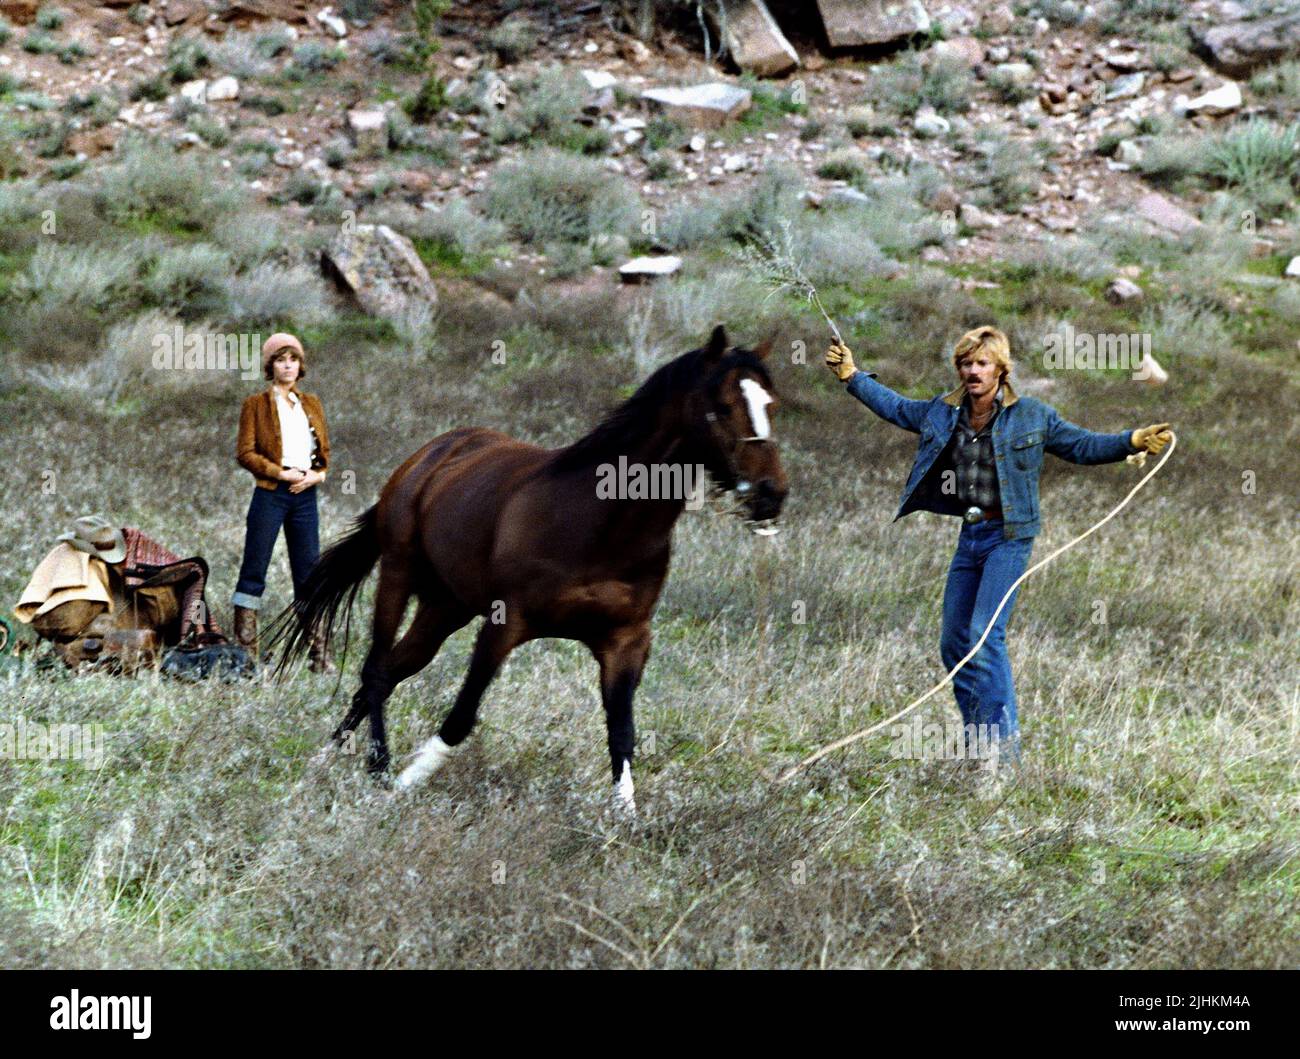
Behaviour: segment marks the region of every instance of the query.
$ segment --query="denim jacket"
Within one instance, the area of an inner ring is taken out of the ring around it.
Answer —
[[[1077,464],[1114,463],[1137,451],[1130,443],[1131,432],[1105,434],[1092,432],[1064,420],[1053,407],[1031,397],[1018,397],[1007,380],[1003,383],[1002,409],[994,421],[992,433],[1006,540],[1035,537],[1040,529],[1038,486],[1044,451]],[[927,399],[908,399],[876,381],[874,374],[858,370],[847,382],[848,391],[881,417],[899,427],[920,434],[918,450],[895,521],[916,509],[949,513],[952,507],[941,504],[926,477],[950,440],[958,420],[964,387]]]

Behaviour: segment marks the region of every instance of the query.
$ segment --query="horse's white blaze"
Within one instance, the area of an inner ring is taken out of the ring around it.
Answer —
[[[420,748],[415,759],[400,775],[397,781],[397,788],[403,790],[410,789],[424,782],[441,767],[452,750],[439,735],[435,735]]]
[[[747,403],[755,438],[766,439],[770,437],[771,428],[766,406],[774,401],[773,397],[755,380],[746,378],[739,381],[739,386]]]
[[[629,762],[625,760],[620,778],[615,785],[615,791],[616,799],[620,807],[635,814],[636,808],[634,798],[634,786]]]

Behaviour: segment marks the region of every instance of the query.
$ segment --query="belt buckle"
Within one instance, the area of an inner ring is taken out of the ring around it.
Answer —
[[[984,520],[984,513],[980,507],[976,506],[971,506],[965,512],[962,517],[964,522],[969,525],[978,524]]]

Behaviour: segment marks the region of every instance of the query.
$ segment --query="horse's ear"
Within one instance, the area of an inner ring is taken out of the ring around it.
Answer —
[[[772,351],[774,343],[773,338],[769,337],[759,343],[753,350],[754,355],[760,360],[766,360],[770,355]]]
[[[705,359],[715,360],[720,358],[727,348],[727,337],[724,326],[720,324],[713,331],[708,342],[703,351]]]

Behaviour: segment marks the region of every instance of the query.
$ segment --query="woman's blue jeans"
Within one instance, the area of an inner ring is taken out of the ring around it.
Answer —
[[[233,604],[255,610],[260,608],[267,572],[277,537],[283,524],[293,580],[295,600],[300,597],[302,588],[318,557],[319,539],[316,486],[295,494],[289,491],[290,482],[280,481],[274,490],[256,487],[248,510],[243,557],[238,581],[232,599]]]
[[[979,640],[1007,589],[1027,569],[1034,538],[1004,540],[1001,519],[972,524],[963,524],[948,575],[943,602],[942,662],[950,671]],[[965,725],[996,725],[1000,754],[1019,763],[1019,730],[1016,699],[1006,643],[1005,632],[1019,589],[1003,608],[979,652],[954,676],[952,688]],[[967,728],[967,744],[970,751],[972,730]]]

